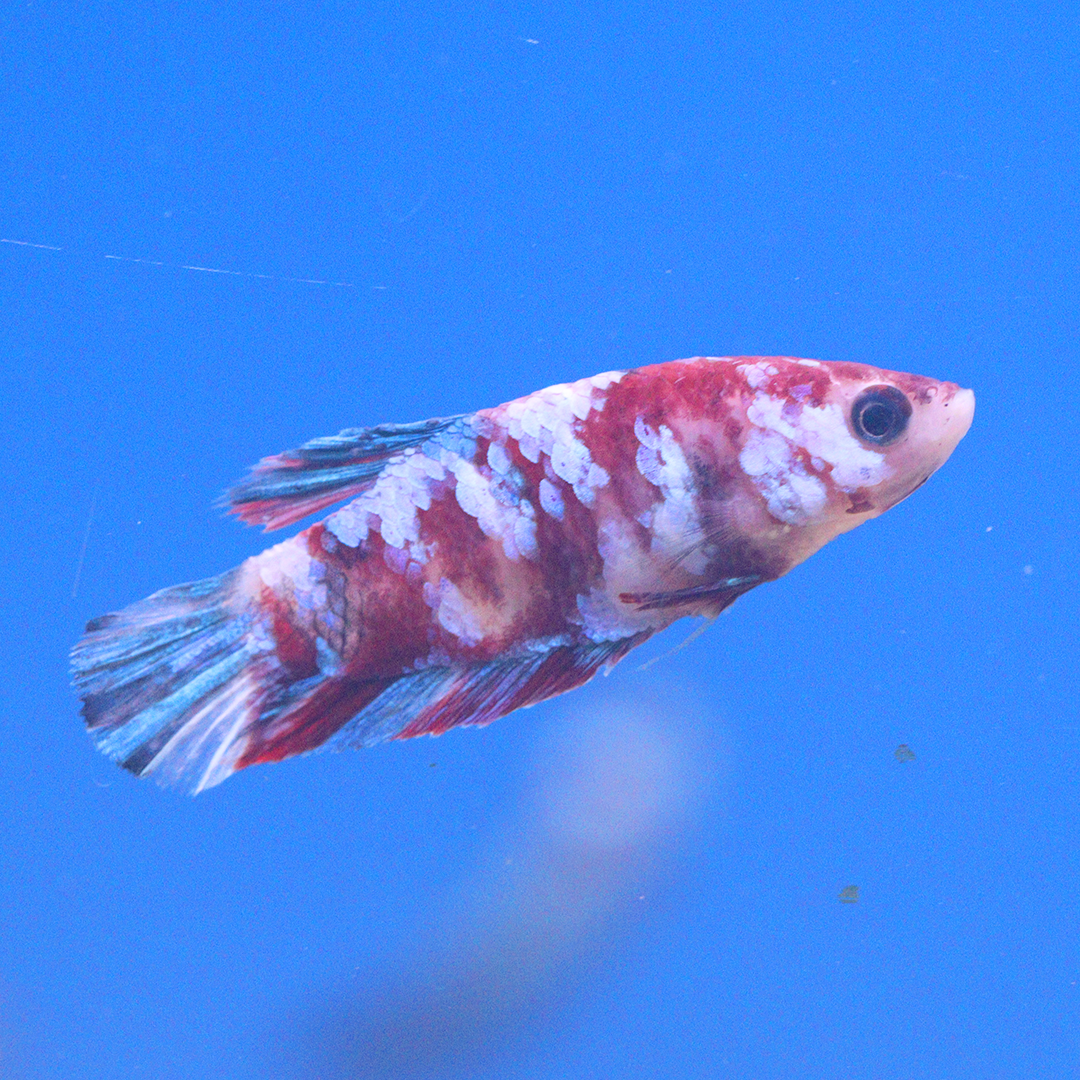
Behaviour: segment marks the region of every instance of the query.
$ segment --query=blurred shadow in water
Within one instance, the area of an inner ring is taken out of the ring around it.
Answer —
[[[492,843],[500,855],[513,846],[512,870],[492,860],[461,888],[437,940],[425,942],[378,986],[315,1009],[299,1026],[306,1032],[302,1045],[291,1050],[285,1075],[323,1080],[429,1080],[476,1076],[527,1057],[532,1044],[549,1033],[583,977],[613,955],[648,905],[641,902],[670,847],[690,821],[703,782],[700,762],[687,743],[676,737],[670,707],[623,703],[591,717],[571,715],[537,765],[532,797],[525,800],[520,820],[507,819],[523,843]]]

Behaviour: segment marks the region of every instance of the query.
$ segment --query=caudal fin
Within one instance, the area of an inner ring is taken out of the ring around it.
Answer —
[[[238,570],[217,577],[163,590],[125,609],[91,621],[71,655],[73,683],[83,701],[82,713],[97,748],[137,775],[155,774],[162,783],[175,784],[195,792],[219,782],[232,772],[245,744],[243,732],[265,693],[266,645],[252,632],[256,612],[236,602],[235,588]]]

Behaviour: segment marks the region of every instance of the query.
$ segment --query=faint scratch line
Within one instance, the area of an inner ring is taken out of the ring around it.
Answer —
[[[344,288],[356,288],[354,283],[320,279],[302,278],[216,268],[186,264],[176,264],[163,261],[134,257],[105,254],[104,259],[154,266],[169,269],[175,269],[261,280],[303,284],[310,284]],[[61,252],[67,250],[62,247],[0,237],[0,243],[37,249]],[[422,207],[428,196],[429,191],[403,220],[407,220]]]
[[[351,288],[356,287],[351,283],[319,279],[308,279],[216,268],[187,264],[174,264],[153,260],[106,254],[103,258],[116,261],[124,261],[168,268],[253,279],[294,283],[325,285],[334,287]]]
[[[99,479],[95,485],[91,500],[85,531],[77,564],[71,596],[73,600],[77,597],[77,591],[79,586],[93,520],[101,481]]]
[[[420,198],[410,211],[403,216],[396,219],[397,224],[403,224],[416,215],[425,205],[434,191],[436,182],[432,180]]]
[[[107,254],[103,257],[108,260],[121,261],[125,261],[149,265],[161,266],[162,267],[167,266],[164,262],[139,258],[111,255]]]
[[[15,245],[47,250],[58,251],[65,250],[60,247],[4,238],[0,238],[0,243]]]

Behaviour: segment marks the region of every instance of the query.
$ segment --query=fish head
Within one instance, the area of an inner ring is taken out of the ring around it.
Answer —
[[[947,459],[969,429],[974,413],[974,393],[949,382],[859,364],[778,358],[748,358],[738,366],[743,380],[741,407],[745,418],[738,445],[738,464],[757,501],[746,523],[773,549],[779,564],[788,570],[836,536],[890,509],[920,487]]]

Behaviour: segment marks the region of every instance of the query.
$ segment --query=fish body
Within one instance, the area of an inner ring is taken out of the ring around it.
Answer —
[[[558,385],[474,414],[412,424],[353,429],[264,460],[228,497],[241,519],[276,529],[350,498],[330,516],[219,577],[162,591],[122,611],[93,621],[73,653],[74,680],[91,734],[100,748],[133,772],[198,791],[251,764],[278,760],[323,746],[362,745],[484,723],[580,685],[681,616],[715,616],[748,589],[781,576],[831,539],[899,503],[943,463],[971,425],[974,395],[950,383],[860,365],[787,358],[737,357],[677,361]]]

